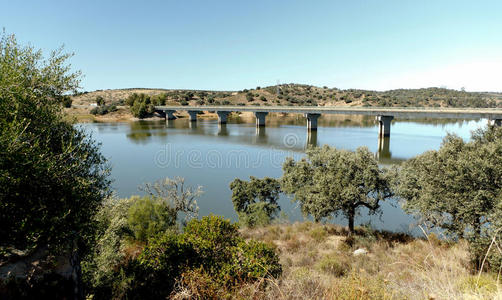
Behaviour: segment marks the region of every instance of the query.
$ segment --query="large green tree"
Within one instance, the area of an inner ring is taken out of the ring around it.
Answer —
[[[429,151],[409,160],[403,164],[395,181],[395,189],[398,195],[405,200],[404,207],[408,212],[416,213],[426,221],[433,225],[447,230],[452,236],[479,238],[485,226],[490,224],[490,215],[500,201],[502,194],[502,129],[491,127],[473,132],[471,141],[467,142],[455,135],[449,135],[445,137],[439,150]]]
[[[366,148],[359,148],[354,152],[334,148],[327,146],[311,148],[306,151],[306,157],[298,161],[288,158],[283,165],[283,175],[281,179],[281,186],[284,192],[294,195],[294,200],[299,202],[303,213],[314,217],[315,221],[319,221],[324,218],[341,213],[348,219],[349,232],[354,233],[354,221],[361,207],[366,207],[371,214],[379,211],[381,201],[391,196],[388,180],[384,169],[380,169],[376,160],[371,152]]]
[[[0,259],[12,259],[14,252],[28,254],[41,249],[48,253],[72,253],[72,266],[79,267],[79,252],[86,248],[88,239],[92,236],[93,226],[91,220],[103,198],[108,195],[109,182],[108,177],[109,169],[104,158],[99,151],[99,147],[83,130],[66,121],[62,111],[63,101],[66,94],[78,88],[80,72],[73,72],[67,61],[73,55],[64,53],[62,49],[58,49],[45,58],[40,50],[18,44],[15,37],[4,32],[1,36],[0,45]]]

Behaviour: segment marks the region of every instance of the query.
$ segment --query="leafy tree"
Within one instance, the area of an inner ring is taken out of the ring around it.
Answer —
[[[466,142],[461,138],[451,134],[445,137],[439,150],[429,151],[407,161],[403,164],[394,183],[396,192],[401,198],[405,200],[404,207],[406,211],[419,215],[424,221],[441,228],[454,237],[465,237],[473,242],[477,242],[486,234],[486,230],[491,231],[495,230],[497,225],[496,218],[490,218],[496,210],[502,198],[502,129],[494,127],[489,127],[484,130],[475,131],[472,135],[472,141]],[[474,256],[478,263],[483,251],[477,251]]]
[[[81,253],[88,248],[94,230],[92,219],[102,199],[109,194],[109,168],[94,141],[82,130],[65,121],[61,105],[65,94],[78,88],[80,73],[71,73],[67,60],[73,55],[63,53],[62,48],[52,52],[48,58],[44,58],[41,51],[33,48],[20,46],[13,35],[3,33],[0,42],[0,235],[0,260],[16,259],[38,251],[48,254],[65,254],[72,253],[70,261],[78,280]]]
[[[105,101],[103,97],[102,96],[98,96],[95,101],[98,106],[103,106],[105,103]]]
[[[359,213],[359,207],[366,207],[371,214],[379,211],[381,201],[391,196],[389,185],[385,170],[379,168],[378,164],[373,155],[367,148],[359,148],[354,152],[340,150],[327,146],[321,147],[311,148],[306,151],[307,157],[298,161],[288,158],[283,165],[283,175],[281,179],[281,186],[284,192],[294,195],[294,200],[300,202],[302,211],[306,215],[312,215],[316,222],[331,215],[342,213],[348,220],[349,233],[354,233],[354,219]]]
[[[269,224],[274,217],[276,217],[280,209],[279,205],[277,204],[280,191],[280,185],[278,180],[267,177],[260,179],[251,176],[249,181],[244,181],[236,178],[230,185],[230,189],[232,190],[232,201],[235,209],[238,214],[240,223],[244,225],[252,227],[258,225],[262,225]]]

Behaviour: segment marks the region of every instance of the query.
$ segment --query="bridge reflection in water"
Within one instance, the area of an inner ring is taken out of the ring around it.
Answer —
[[[221,123],[206,119],[199,122],[192,121],[186,117],[165,121],[142,121],[130,123],[130,130],[127,137],[135,143],[146,143],[150,139],[159,139],[167,142],[175,135],[186,135],[215,136],[224,137],[226,143],[239,144],[260,145],[283,151],[290,151],[302,154],[308,146],[322,146],[322,144],[340,144],[340,139],[325,139],[333,133],[332,129],[339,128],[343,131],[347,132],[344,128],[352,128],[364,134],[359,138],[350,133],[341,135],[343,140],[348,139],[353,147],[366,145],[373,150],[378,161],[383,164],[393,164],[404,161],[407,157],[393,157],[390,147],[390,137],[380,134],[373,139],[367,140],[369,135],[374,131],[376,121],[378,127],[380,122],[370,116],[359,118],[353,116],[346,118],[348,116],[325,116],[319,119],[320,126],[318,130],[302,130],[301,126],[307,121],[299,115],[274,115],[267,118],[267,126],[251,126],[252,119],[248,117],[231,117],[227,123]],[[463,121],[443,119],[440,123],[433,120],[420,120],[412,122],[412,124],[422,123],[434,125],[455,124]],[[287,143],[285,139],[288,136],[294,136],[293,143]],[[401,134],[398,140],[403,140]]]

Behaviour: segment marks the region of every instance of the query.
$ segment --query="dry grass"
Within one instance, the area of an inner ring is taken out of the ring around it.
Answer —
[[[415,239],[402,234],[380,233],[361,228],[355,238],[348,239],[344,228],[333,225],[324,225],[305,222],[301,223],[276,225],[254,229],[243,229],[242,234],[247,238],[252,238],[272,243],[277,246],[284,271],[282,277],[277,280],[266,280],[250,285],[244,286],[234,293],[233,297],[247,299],[429,299],[502,299],[502,291],[496,275],[484,274],[479,276],[470,272],[468,248],[466,242],[450,243],[441,241],[434,236],[424,239]],[[352,252],[359,248],[365,248],[369,253],[355,257]]]

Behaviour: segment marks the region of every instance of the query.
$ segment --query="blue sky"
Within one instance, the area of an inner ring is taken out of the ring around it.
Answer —
[[[19,40],[48,51],[64,44],[67,50],[76,53],[70,62],[85,74],[82,83],[83,90],[140,87],[234,90],[292,82],[342,88],[385,89],[442,86],[458,89],[462,87],[472,91],[502,91],[502,1],[362,1],[235,1],[45,1],[28,1],[0,0],[0,24],[7,32],[16,34]]]

